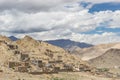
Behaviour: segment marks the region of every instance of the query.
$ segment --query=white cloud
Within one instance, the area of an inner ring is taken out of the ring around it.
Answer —
[[[0,28],[1,34],[11,35],[15,35],[16,36],[21,37],[25,34],[30,35],[36,38],[37,39],[41,39],[45,40],[52,39],[66,38],[75,40],[80,41],[87,42],[95,44],[105,42],[110,42],[119,40],[118,36],[114,33],[105,33],[101,35],[95,34],[91,35],[85,34],[79,34],[82,32],[86,32],[92,30],[93,30],[97,27],[104,26],[112,28],[116,28],[120,27],[119,24],[120,11],[119,10],[114,12],[110,11],[104,11],[93,13],[95,14],[88,13],[88,10],[81,10],[83,11],[75,12],[68,12],[60,11],[56,12],[54,11],[50,12],[46,12],[30,13],[32,14],[16,11],[5,11],[0,14]]]
[[[109,43],[116,42],[120,42],[120,37],[114,33],[110,32],[106,32],[102,34],[77,34],[73,33],[71,37],[71,39],[76,41],[87,42],[91,44],[96,44]]]
[[[101,23],[102,25],[103,26],[104,26],[112,28],[120,28],[120,22],[119,24],[120,18],[120,10],[117,10],[113,12],[111,11],[106,11],[96,12],[94,15],[97,22],[97,23]]]
[[[19,12],[18,13],[16,12],[17,15],[15,15],[8,11],[9,12],[5,12],[1,15],[0,16],[0,21],[1,25],[0,26],[2,31],[6,31],[16,33],[22,33],[27,32],[25,33],[40,32],[49,30],[53,30],[70,29],[72,31],[76,32],[80,32],[87,31],[93,29],[94,26],[95,28],[95,24],[93,22],[92,24],[91,17],[92,15],[87,12],[87,10],[84,10],[79,12],[68,12],[70,13],[64,12],[40,12],[31,14]]]
[[[51,0],[53,1],[49,0],[43,0],[45,1],[41,0],[0,0],[0,9],[1,11],[8,10],[16,10],[26,12],[33,12],[48,11],[54,11],[67,10],[68,12],[68,9],[65,9],[65,6],[72,6],[72,8],[70,8],[70,11],[73,10],[71,11],[80,10],[84,8],[77,3],[82,1],[85,2],[91,2],[93,4],[99,3],[110,2],[120,2],[120,0]]]
[[[13,10],[11,9],[15,10],[13,9],[25,12],[34,12],[45,11],[49,11],[54,9],[55,8],[57,10],[61,9],[62,7],[73,3],[73,4],[78,2],[80,0],[51,0],[53,1],[49,0],[43,0],[45,1],[41,0],[0,0],[0,10],[4,11],[5,10]]]
[[[0,0],[0,11],[1,9],[0,16],[0,34],[6,35],[11,36],[9,35],[14,35],[18,37],[23,37],[25,34],[30,35],[37,39],[41,39],[45,40],[52,39],[59,39],[61,38],[70,39],[82,42],[86,42],[96,44],[106,42],[110,42],[120,41],[119,36],[117,36],[117,33],[104,33],[100,35],[98,34],[81,34],[81,32],[85,32],[93,30],[97,27],[103,26],[111,28],[120,28],[120,22],[119,24],[120,18],[120,10],[114,11],[103,11],[97,12],[93,14],[88,12],[90,10],[86,9],[85,9],[77,3],[79,0],[55,0],[44,0],[46,1],[38,0]],[[108,2],[114,0],[99,0],[101,1],[91,0],[92,1],[85,0],[88,2],[97,3],[101,3],[106,1]],[[66,8],[69,7],[71,8]]]

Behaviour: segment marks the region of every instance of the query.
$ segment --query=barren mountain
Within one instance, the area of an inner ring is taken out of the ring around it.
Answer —
[[[34,72],[36,70],[38,70],[39,71],[37,65],[35,65],[39,63],[36,62],[42,62],[38,65],[45,65],[41,68],[39,68],[39,69],[43,69],[44,66],[46,68],[48,65],[53,67],[49,68],[53,71],[55,66],[59,68],[59,67],[63,68],[66,65],[68,65],[75,68],[81,65],[82,63],[82,66],[88,66],[88,64],[86,62],[82,61],[78,58],[75,56],[70,54],[63,49],[59,47],[55,46],[52,45],[45,42],[35,40],[32,38],[28,36],[26,36],[23,38],[14,42],[12,42],[9,38],[1,36],[2,37],[0,41],[0,71],[1,69],[6,72],[7,70],[7,72],[12,69],[16,71],[17,67],[18,68],[21,67],[24,69],[20,69],[21,70],[25,70],[23,71],[27,72],[29,68],[31,73],[32,70]],[[29,66],[23,66],[23,64],[29,64]],[[19,68],[18,70],[17,70],[18,72]],[[32,61],[34,62],[31,62]]]
[[[59,39],[57,40],[50,40],[45,42],[49,42],[47,43],[58,46],[65,49],[66,50],[70,51],[72,53],[75,49],[80,48],[86,48],[94,46],[91,44],[80,42],[73,41],[68,39]]]
[[[15,41],[19,39],[14,36],[9,36],[11,37],[7,37],[9,38],[13,41]]]
[[[95,59],[90,60],[90,64],[93,66],[103,68],[119,68],[120,66],[120,49],[110,49],[108,50],[107,50],[104,54],[100,56],[95,58]]]
[[[42,41],[38,41],[28,36],[25,36],[25,37],[16,41],[11,41],[9,38],[5,37],[1,38],[0,43],[0,80],[40,80],[38,79],[45,80],[52,80],[56,79],[56,76],[59,79],[68,80],[72,79],[73,80],[85,79],[86,80],[94,79],[95,80],[111,80],[107,78],[113,78],[113,76],[114,74],[106,72],[102,72],[94,67],[92,67],[86,62],[81,60],[81,59],[74,55],[69,53],[63,49],[59,47],[55,46],[52,45]],[[100,76],[104,77],[98,79],[99,75]],[[118,77],[119,79],[119,75],[116,75],[116,79]],[[73,75],[75,76],[72,76]]]
[[[76,80],[83,79],[87,80],[91,79],[98,80],[109,80],[108,77],[113,79],[113,75],[116,75],[116,78],[119,78],[119,75],[114,74],[107,71],[104,71],[98,70],[94,67],[90,66],[87,62],[81,60],[80,58],[76,57],[76,55],[68,53],[68,52],[61,48],[47,43],[42,41],[38,41],[28,36],[26,36],[23,38],[16,41],[12,41],[8,38],[4,36],[3,38],[3,35],[0,41],[0,80],[39,80],[39,79],[44,80],[51,80],[58,79],[69,80],[71,79]],[[101,46],[103,47],[99,47],[99,49],[107,48],[107,46]],[[106,60],[108,58],[109,60],[109,56],[107,55],[105,56]],[[76,48],[77,50],[81,49],[82,50],[81,48]],[[113,51],[109,51],[114,53],[114,49]],[[83,49],[84,51],[88,49]],[[117,45],[118,46],[113,46],[115,47],[119,46]],[[110,55],[113,56],[113,54]],[[117,60],[116,63],[118,63]],[[88,50],[90,51],[89,48]],[[119,50],[118,51],[119,53]],[[95,62],[94,63],[95,65]],[[73,75],[75,76],[72,76]]]
[[[75,50],[79,53],[75,53],[83,60],[90,61],[88,60],[93,59],[102,55],[108,50],[112,48],[118,48],[119,50],[120,46],[119,48],[120,43],[111,43],[107,44],[102,44],[94,46],[89,48],[79,49]]]
[[[32,38],[28,36],[26,36],[23,38],[19,40],[13,42],[8,38],[4,36],[1,36],[0,41],[0,74],[7,75],[8,75],[9,72],[9,75],[15,75],[16,77],[18,76],[17,74],[24,73],[24,72],[29,74],[51,73],[58,72],[59,70],[64,71],[66,72],[67,70],[74,71],[72,70],[78,71],[80,65],[84,70],[84,65],[85,66],[86,66],[85,68],[89,68],[90,70],[91,66],[90,68],[87,63],[82,61],[78,58],[73,55],[70,54],[63,49],[59,47],[55,46],[52,45],[45,42],[35,40]],[[16,74],[15,72],[19,72]],[[1,80],[1,75],[0,78]],[[12,80],[14,79],[13,77]],[[9,76],[11,77],[13,76]],[[8,78],[7,80],[9,80]]]
[[[68,52],[61,48],[56,46],[54,46],[45,42],[41,41],[37,41],[32,38],[28,36],[26,36],[22,39],[18,40],[15,42],[18,46],[20,50],[21,51],[29,53],[31,57],[36,57],[42,59],[46,59],[50,60],[51,58],[50,54],[51,55],[52,53],[53,57],[52,59],[57,59],[58,56],[62,56],[62,59],[67,62],[70,62],[79,63],[77,62],[81,60],[72,55],[68,54]]]

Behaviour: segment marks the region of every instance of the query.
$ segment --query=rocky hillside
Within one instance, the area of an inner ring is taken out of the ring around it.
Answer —
[[[110,43],[108,44],[102,44],[98,45],[88,48],[81,49],[77,49],[75,53],[77,54],[75,55],[77,55],[83,60],[88,61],[97,57],[101,56],[102,55],[108,50],[112,48],[118,48],[119,50],[120,47],[117,45],[120,45],[120,43]]]
[[[61,48],[56,46],[54,46],[45,42],[41,41],[37,41],[32,38],[28,36],[23,37],[25,38],[16,41],[15,44],[17,44],[20,50],[24,52],[28,52],[31,56],[38,57],[42,59],[49,59],[47,60],[51,59],[50,54],[54,55],[53,56],[52,60],[53,59],[56,59],[58,55],[59,56],[62,56],[63,60],[66,61],[71,62],[69,61],[76,62],[81,60],[72,55],[68,54],[68,52]]]
[[[120,49],[110,49],[108,50],[102,55],[94,59],[90,60],[90,64],[93,66],[103,68],[120,68]]]
[[[5,36],[0,35],[0,41],[12,42],[11,41],[11,39]]]
[[[0,79],[5,80],[7,75],[8,77],[9,76],[11,80],[28,80],[26,79],[33,80],[37,80],[42,78],[42,80],[49,80],[54,79],[54,75],[53,74],[58,77],[66,78],[66,76],[69,78],[66,79],[72,79],[76,80],[80,78],[80,79],[94,79],[90,77],[91,76],[96,77],[100,76],[108,78],[113,78],[113,75],[116,75],[116,78],[119,78],[119,75],[114,74],[107,71],[99,70],[94,67],[91,67],[87,62],[83,61],[79,58],[73,54],[68,53],[68,52],[61,48],[47,43],[42,41],[38,41],[28,36],[26,36],[23,38],[16,41],[12,41],[8,38],[4,36],[0,36],[2,37],[0,40],[0,75]],[[68,76],[69,74],[76,75],[70,77]],[[47,79],[44,78],[48,77],[47,78]],[[97,78],[95,79],[96,80],[97,80]],[[63,74],[64,72],[64,76]],[[38,76],[35,76],[36,75]],[[84,75],[84,78],[83,77]]]
[[[1,65],[0,63],[1,66],[2,64],[3,63],[10,59],[12,51],[10,49],[8,45],[9,44],[12,42],[10,39],[4,36],[0,36],[0,61]],[[9,55],[9,53],[10,53],[10,54]]]
[[[74,71],[76,67],[77,68],[79,69],[80,66],[85,66],[89,67],[89,65],[85,62],[80,60],[80,59],[73,55],[68,53],[68,52],[61,48],[56,46],[54,46],[45,42],[35,40],[32,38],[28,36],[25,36],[25,37],[19,40],[13,42],[8,38],[7,37],[1,38],[0,47],[0,65],[2,65],[2,67],[7,68],[9,67],[10,68],[14,69],[15,71],[24,70],[21,72],[28,72],[28,68],[29,70],[35,72],[33,71],[38,70],[39,72],[37,64],[42,65],[42,67],[39,67],[39,69],[45,70],[42,68],[47,68],[53,71],[55,67],[60,68],[62,69],[60,70],[66,69],[65,66],[70,67],[71,71],[73,69]],[[23,65],[24,64],[29,64],[29,66]],[[50,68],[46,67],[49,65]],[[18,69],[18,68],[22,68],[23,69]],[[38,63],[39,62],[41,63]]]

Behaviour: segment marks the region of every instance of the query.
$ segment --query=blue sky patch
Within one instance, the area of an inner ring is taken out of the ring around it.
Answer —
[[[111,32],[116,33],[120,33],[120,28],[111,28],[101,27],[97,27],[96,29],[91,31],[85,32],[82,33],[85,34],[101,34],[105,32]]]
[[[93,5],[92,8],[89,9],[89,11],[90,13],[102,11],[111,10],[111,11],[120,10],[120,3],[116,3],[108,2],[110,3],[105,3],[97,4]]]

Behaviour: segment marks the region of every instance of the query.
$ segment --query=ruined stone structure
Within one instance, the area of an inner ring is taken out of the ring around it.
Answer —
[[[17,69],[18,72],[28,72],[28,68],[27,67],[19,66]]]
[[[16,67],[21,66],[20,62],[16,62],[14,61],[12,62],[11,60],[9,63],[8,61],[8,66],[9,68],[13,68]]]
[[[54,73],[63,72],[67,72],[71,71],[69,72],[80,71],[88,71],[90,70],[88,66],[84,66],[83,64],[79,64],[81,65],[76,69],[75,65],[71,64],[73,63],[69,64],[64,62],[64,60],[62,60],[62,56],[60,55],[58,55],[56,59],[47,60],[36,58],[30,57],[28,52],[22,52],[15,50],[15,55],[19,55],[19,62],[15,61],[11,61],[8,63],[8,67],[14,69],[14,71],[21,72],[25,72],[29,73],[33,74],[32,73],[36,74],[47,73],[45,74]],[[53,55],[50,55],[50,51],[51,52],[50,50],[48,54],[45,54],[53,57]],[[9,46],[12,48],[13,48],[13,46]]]
[[[21,52],[17,50],[15,50],[14,53],[14,55],[20,54]]]
[[[13,50],[16,49],[18,49],[18,46],[16,45],[8,44],[8,47]]]
[[[29,54],[25,53],[21,53],[20,58],[21,61],[28,61],[29,59]]]

